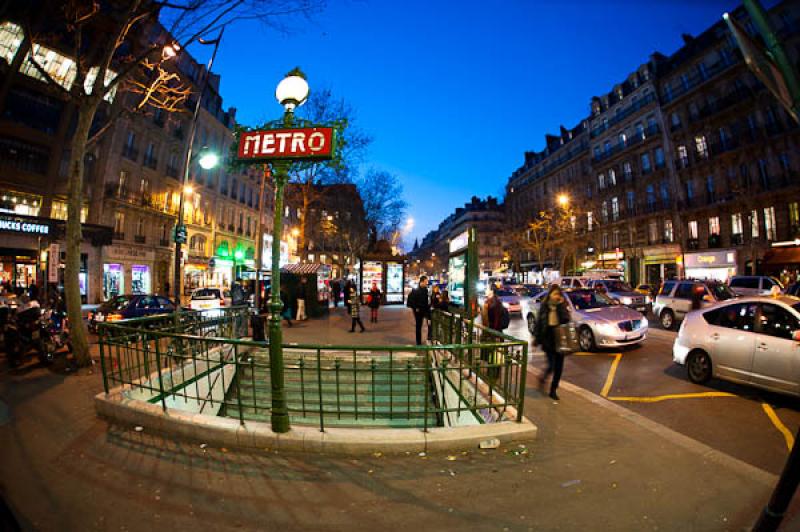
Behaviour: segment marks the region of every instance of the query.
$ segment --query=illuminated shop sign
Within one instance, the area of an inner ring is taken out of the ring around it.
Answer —
[[[0,230],[20,233],[37,234],[42,234],[44,235],[49,234],[50,227],[46,224],[41,224],[23,220],[3,217],[0,217]]]
[[[715,251],[713,252],[708,252],[688,254],[685,255],[685,264],[686,268],[722,268],[731,267],[736,265],[736,251]]]

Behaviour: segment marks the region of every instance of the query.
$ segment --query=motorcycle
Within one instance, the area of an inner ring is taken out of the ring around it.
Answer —
[[[18,366],[25,355],[35,349],[42,364],[49,364],[54,361],[57,350],[57,345],[51,332],[50,319],[45,319],[39,307],[33,307],[17,313],[8,322],[4,336],[6,352],[12,367]]]
[[[69,334],[68,320],[65,314],[56,310],[48,309],[43,312],[42,318],[48,329],[51,337],[56,346],[56,350],[59,351],[66,347],[69,352],[73,351]]]

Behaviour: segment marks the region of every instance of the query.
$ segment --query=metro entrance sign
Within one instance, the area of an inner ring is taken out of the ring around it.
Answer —
[[[272,129],[261,131],[245,132],[241,134],[238,149],[238,159],[245,161],[288,160],[317,159],[329,159],[333,157],[334,153],[335,140],[333,127],[312,127],[310,128],[296,128]]]

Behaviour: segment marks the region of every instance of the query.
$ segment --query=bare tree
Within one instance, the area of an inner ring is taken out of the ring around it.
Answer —
[[[188,94],[182,84],[158,66],[164,59],[165,40],[149,38],[161,19],[175,43],[174,49],[184,48],[208,33],[244,19],[255,19],[282,29],[285,15],[309,15],[320,5],[317,0],[188,0],[160,1],[140,0],[101,2],[93,0],[69,0],[64,2],[42,1],[14,7],[23,27],[25,46],[20,48],[28,56],[24,59],[31,64],[52,89],[69,102],[76,112],[75,129],[70,145],[66,235],[65,291],[68,317],[72,325],[72,343],[77,363],[84,366],[90,364],[89,348],[85,329],[82,325],[79,281],[81,232],[80,213],[83,204],[84,160],[87,150],[107,128],[100,127],[90,139],[98,111],[113,94],[143,69],[152,72],[149,81],[130,83],[131,90],[138,90],[142,97],[137,107],[160,106],[168,110],[176,108]],[[67,53],[74,63],[67,76],[57,77],[35,53],[33,44],[48,44]],[[41,21],[41,13],[47,13],[47,33],[37,33],[37,23]]]
[[[386,171],[371,169],[358,182],[358,188],[364,204],[370,245],[380,239],[395,240],[399,234],[399,230],[407,209],[407,203],[403,198],[403,189],[402,184],[396,175]]]

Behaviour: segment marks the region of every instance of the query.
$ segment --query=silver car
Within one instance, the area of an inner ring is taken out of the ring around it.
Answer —
[[[663,284],[653,306],[652,312],[659,320],[663,328],[669,330],[673,328],[677,322],[683,319],[686,314],[692,310],[692,299],[699,295],[701,307],[708,307],[718,302],[734,298],[735,294],[729,290],[725,284],[714,281],[670,280]]]
[[[771,277],[765,276],[733,276],[729,283],[729,287],[732,292],[739,296],[766,296],[771,295],[772,291],[777,288],[778,292],[783,292],[783,287],[779,281]]]
[[[627,284],[617,279],[597,279],[589,281],[588,287],[597,290],[601,285],[605,290],[605,294],[613,300],[642,313],[646,315],[649,311],[651,302],[650,297],[635,291]]]
[[[688,313],[681,326],[673,347],[673,359],[675,363],[686,366],[688,378],[693,382],[701,384],[713,377],[783,393],[800,396],[800,299],[792,296],[774,297],[748,297],[740,298]]]
[[[648,328],[648,320],[643,314],[624,306],[614,304],[608,297],[588,289],[564,291],[571,319],[577,325],[581,351],[591,351],[599,347],[621,347],[639,344],[646,339]],[[529,330],[533,334],[542,299],[547,295],[543,293],[529,301],[524,310]]]

